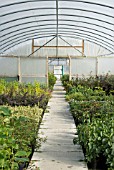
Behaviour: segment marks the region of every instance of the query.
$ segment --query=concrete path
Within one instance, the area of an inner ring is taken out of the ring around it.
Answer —
[[[74,145],[73,142],[73,138],[76,137],[75,132],[76,134],[76,129],[73,118],[70,112],[69,111],[69,105],[65,100],[65,92],[60,81],[57,81],[54,87],[53,94],[52,92],[52,97],[49,102],[48,104],[48,108],[49,112],[45,113],[43,119],[42,123],[39,130],[39,134],[38,135],[42,138],[46,138],[47,139],[45,143],[42,143],[42,145],[38,151],[34,152],[32,159],[33,164],[29,166],[28,170],[34,170],[32,169],[38,170],[87,170],[87,167],[85,162],[84,161],[84,156],[80,145]]]

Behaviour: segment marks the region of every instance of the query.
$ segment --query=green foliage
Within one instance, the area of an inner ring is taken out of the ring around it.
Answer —
[[[64,83],[69,81],[69,75],[66,74],[62,76],[61,79],[62,83],[64,84]]]
[[[12,108],[12,107],[1,106],[0,109],[0,155],[0,169],[6,170],[4,169],[11,170],[18,170],[20,165],[24,163],[29,162],[30,155],[32,151],[33,146],[35,145],[35,141],[37,137],[38,124],[40,123],[42,113],[42,109],[40,109],[36,106],[31,108],[32,107],[25,107],[19,106],[21,107],[16,107]]]
[[[88,78],[79,78],[77,77],[74,81],[73,78],[70,82],[68,78],[67,80],[68,75],[64,75],[61,80],[62,80],[63,84],[64,85],[66,90],[67,90],[68,93],[70,90],[69,88],[74,87],[72,86],[77,87],[79,85],[83,86],[84,87],[90,88],[94,90],[100,89],[98,88],[101,87],[106,94],[114,94],[114,75],[110,75],[106,74],[105,76],[101,76],[93,77],[92,76]]]
[[[77,126],[78,132],[78,137],[79,137],[78,141],[83,147],[87,161],[87,162],[91,162],[95,161],[96,162],[102,158],[102,157],[105,158],[108,170],[113,170],[114,168],[114,101],[114,97],[109,89],[108,90],[108,94],[105,87],[105,90],[103,84],[107,84],[108,78],[103,78],[104,83],[101,83],[101,79],[100,81],[92,77],[88,78],[90,79],[78,79],[73,81],[73,80],[68,82],[64,82],[65,87],[67,91],[66,99],[69,101],[70,107],[72,113]],[[75,141],[73,142],[77,142],[77,138],[73,140]],[[111,89],[113,89],[112,87],[113,83],[112,82]]]
[[[56,78],[53,73],[48,73],[48,78],[49,88],[52,90],[55,83],[57,79]]]
[[[50,92],[44,86],[39,84],[38,82],[34,82],[34,84],[29,84],[31,83],[25,84],[21,84],[17,82],[7,82],[3,80],[0,80],[0,105],[4,105],[7,104],[13,106],[33,106],[37,105],[42,108],[45,109],[46,107],[46,105],[50,96]]]

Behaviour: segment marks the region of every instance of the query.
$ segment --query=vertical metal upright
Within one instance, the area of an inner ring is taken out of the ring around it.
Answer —
[[[56,0],[56,58],[58,58],[58,66],[59,64],[58,51],[58,0]]]

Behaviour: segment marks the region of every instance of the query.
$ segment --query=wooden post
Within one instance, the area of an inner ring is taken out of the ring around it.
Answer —
[[[32,39],[32,54],[34,51],[34,39]]]
[[[46,72],[47,84],[47,88],[49,84],[48,83],[48,57],[47,55],[46,67]]]
[[[19,80],[17,80],[21,83],[22,82],[21,75],[21,68],[20,61],[20,57],[18,57],[18,76]]]
[[[96,57],[96,76],[98,76],[98,57]]]
[[[69,55],[69,82],[71,79],[71,57]]]
[[[82,56],[84,56],[84,40],[82,40]]]

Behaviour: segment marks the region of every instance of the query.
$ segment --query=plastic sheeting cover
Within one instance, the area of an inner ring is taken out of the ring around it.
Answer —
[[[109,51],[109,53],[114,53],[114,0],[56,0],[0,0],[0,54],[3,54],[10,49],[12,49],[19,44],[24,43],[26,44],[29,40],[39,38],[43,38],[50,37],[50,38],[58,36],[59,37],[66,38],[83,39],[86,41],[94,43],[100,46]]]

